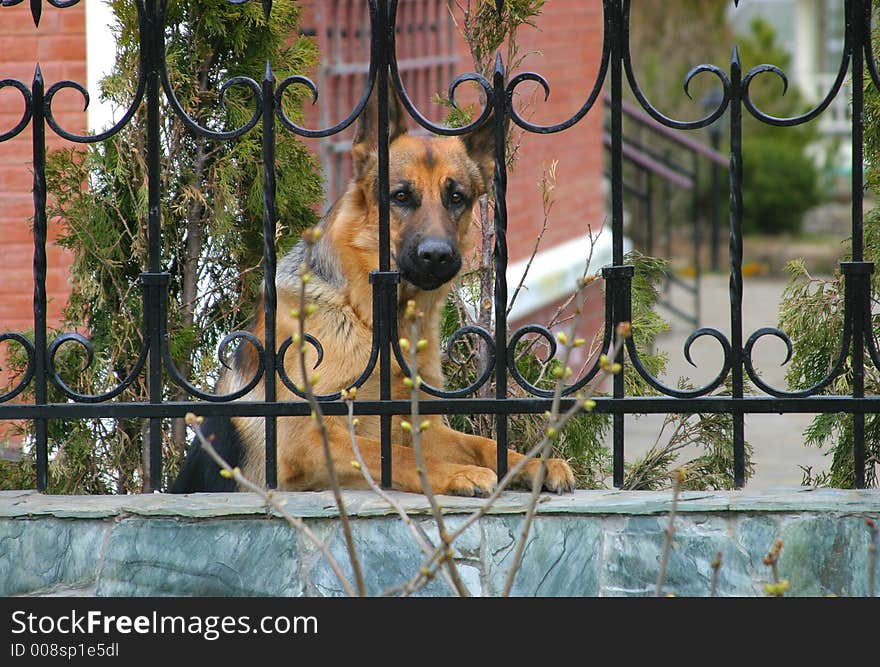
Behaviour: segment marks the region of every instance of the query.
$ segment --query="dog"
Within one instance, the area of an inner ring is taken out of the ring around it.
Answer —
[[[432,386],[443,387],[440,346],[440,314],[468,246],[475,202],[488,190],[494,174],[493,123],[460,137],[416,136],[407,133],[404,111],[394,90],[388,90],[391,260],[402,278],[398,286],[398,331],[403,335],[410,330],[404,311],[411,300],[422,315],[419,327],[428,347],[419,352],[419,376]],[[311,249],[306,294],[315,311],[307,317],[305,330],[321,343],[324,352],[313,391],[329,394],[351,386],[368,365],[374,325],[370,271],[377,269],[379,236],[378,127],[377,93],[375,85],[357,125],[351,152],[354,173],[346,189],[319,224],[320,236]],[[451,429],[439,415],[431,415],[429,428],[421,434],[427,478],[433,493],[486,497],[497,485],[495,441]],[[277,421],[277,478],[281,491],[329,489],[330,483],[319,427],[311,417],[279,417]],[[210,417],[203,421],[202,429],[220,455],[252,481],[265,486],[265,425],[261,417]],[[299,332],[299,320],[291,314],[299,306],[306,246],[303,240],[279,261],[276,274],[277,304],[276,339],[279,343]],[[234,491],[237,483],[220,475],[218,467],[195,438],[170,492],[175,493]],[[363,473],[350,464],[354,459],[347,417],[323,417],[336,476],[342,488],[367,488]],[[409,492],[423,493],[409,433],[401,428],[401,417],[392,418],[392,488]],[[235,392],[257,373],[259,361],[255,348],[243,342],[218,381],[219,392]],[[356,431],[357,446],[374,478],[380,469],[380,417],[360,416]],[[543,488],[557,492],[573,490],[575,480],[569,465],[561,459],[549,459]],[[403,372],[394,360],[392,370],[392,398],[409,399]],[[379,399],[378,371],[373,373],[358,390],[357,398]],[[540,467],[539,460],[530,460],[515,483],[530,486]],[[265,330],[261,295],[250,331],[262,340]],[[278,380],[278,401],[302,400]],[[242,400],[262,401],[264,383],[259,383]],[[317,351],[306,345],[307,369],[315,367]],[[288,354],[286,369],[300,368],[296,354]],[[524,457],[508,449],[508,466],[513,466]],[[302,382],[302,373],[289,373],[296,383]]]

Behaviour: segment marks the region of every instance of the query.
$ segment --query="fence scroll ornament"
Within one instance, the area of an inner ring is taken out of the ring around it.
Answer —
[[[150,419],[150,489],[161,486],[160,420],[196,412],[205,415],[266,416],[267,484],[275,487],[275,418],[310,414],[308,403],[276,401],[276,380],[301,395],[283,363],[292,340],[275,341],[275,138],[280,131],[313,138],[336,135],[355,123],[374,88],[393,86],[406,111],[419,126],[441,135],[462,135],[491,122],[497,137],[504,138],[508,122],[537,136],[567,131],[589,114],[605,113],[602,92],[610,93],[610,227],[612,234],[612,263],[601,271],[605,282],[604,349],[609,349],[615,325],[630,320],[633,268],[624,263],[622,106],[625,85],[645,112],[663,126],[689,132],[724,122],[730,141],[729,252],[730,337],[713,327],[698,328],[687,339],[682,354],[691,364],[691,345],[700,338],[712,338],[720,348],[720,368],[706,385],[686,390],[665,385],[645,367],[631,338],[614,361],[630,364],[659,395],[626,396],[622,373],[615,376],[610,397],[596,397],[596,410],[613,414],[614,485],[623,485],[624,418],[637,413],[728,413],[733,417],[734,484],[745,485],[745,413],[842,412],[854,415],[854,485],[865,487],[865,412],[880,411],[880,396],[865,396],[864,376],[867,362],[880,369],[880,354],[872,331],[870,278],[874,265],[864,261],[862,203],[864,86],[866,74],[876,86],[880,81],[871,41],[871,9],[869,0],[847,0],[841,62],[832,85],[815,107],[800,115],[780,119],[765,112],[750,98],[750,84],[760,76],[779,77],[784,95],[789,79],[780,67],[764,63],[744,73],[735,47],[729,65],[698,64],[686,75],[682,90],[687,97],[696,77],[714,77],[720,90],[716,107],[697,120],[676,120],[655,106],[641,87],[630,50],[631,0],[604,0],[602,50],[595,80],[583,82],[584,102],[572,116],[553,125],[538,125],[524,118],[512,104],[517,88],[528,81],[539,86],[548,100],[554,83],[536,72],[508,73],[499,54],[490,80],[477,73],[463,73],[448,84],[450,100],[465,82],[477,86],[485,103],[466,127],[449,127],[433,123],[416,106],[404,85],[397,59],[397,0],[367,0],[371,33],[368,79],[355,107],[332,127],[304,128],[283,111],[284,96],[292,87],[305,86],[316,102],[321,92],[317,83],[301,75],[277,81],[269,61],[260,80],[238,75],[226,81],[215,94],[219,106],[231,86],[249,88],[254,111],[239,128],[208,128],[189,116],[178,99],[166,65],[164,40],[167,0],[135,0],[139,18],[139,65],[133,101],[114,125],[97,134],[77,134],[61,126],[53,111],[53,100],[62,89],[77,90],[87,108],[91,94],[82,83],[66,80],[46,85],[38,65],[31,83],[6,78],[0,86],[20,93],[25,108],[14,126],[0,129],[0,142],[9,141],[30,127],[33,134],[34,339],[15,332],[0,333],[0,344],[21,347],[27,359],[26,371],[0,398],[0,419],[34,420],[38,490],[46,489],[48,463],[47,420],[110,417]],[[792,343],[786,332],[767,326],[748,334],[743,328],[743,119],[746,113],[761,123],[784,127],[807,123],[822,114],[839,94],[848,76],[852,84],[852,260],[840,264],[846,287],[844,326],[838,356],[824,379],[801,391],[782,390],[763,381],[752,360],[755,347],[765,336],[780,339],[788,348],[784,363],[791,358]],[[262,339],[247,331],[232,331],[220,342],[218,356],[223,365],[230,345],[252,345],[259,362],[252,378],[237,392],[219,395],[200,390],[183,377],[171,358],[167,327],[167,273],[162,266],[160,228],[160,98],[162,94],[189,132],[217,141],[233,141],[260,126],[262,130],[264,274],[266,333]],[[95,352],[88,337],[67,332],[48,342],[46,306],[47,247],[46,130],[75,143],[87,144],[109,139],[129,123],[141,105],[146,105],[146,155],[149,211],[145,220],[150,258],[140,278],[143,297],[142,347],[124,378],[114,387],[98,393],[80,393],[63,381],[56,368],[56,356],[63,345],[81,345],[90,365]],[[500,453],[507,449],[507,416],[517,413],[541,413],[548,409],[552,393],[530,384],[515,366],[513,352],[524,336],[542,337],[555,355],[555,339],[547,328],[534,323],[509,332],[507,318],[507,191],[506,149],[504,140],[496,142],[494,183],[495,285],[493,329],[465,325],[450,337],[448,353],[455,362],[454,345],[461,337],[476,336],[489,351],[487,364],[468,386],[454,391],[422,384],[424,392],[444,400],[426,402],[422,412],[495,414]],[[382,415],[382,445],[390,452],[391,415],[408,413],[410,402],[390,399],[392,358],[409,374],[406,357],[399,347],[394,312],[398,274],[391,266],[389,227],[388,136],[379,131],[379,267],[372,277],[375,321],[390,323],[375,328],[369,361],[352,386],[359,386],[378,370],[382,399],[357,402],[354,413]],[[150,400],[136,403],[114,400],[141,374],[147,374]],[[847,366],[853,375],[853,392],[847,397],[825,392]],[[598,361],[565,387],[566,402],[597,375]],[[347,407],[338,392],[318,397],[326,414],[347,415]],[[194,400],[163,400],[164,374]],[[262,381],[266,387],[264,402],[236,401]],[[29,0],[33,23],[38,26],[45,6],[41,0]],[[49,386],[59,389],[70,401],[56,404],[48,401]],[[55,12],[78,4],[79,0],[46,0]],[[507,396],[511,381],[530,394],[525,399]],[[379,118],[388,118],[388,99],[379,95]],[[391,481],[390,453],[381,478],[386,487]],[[272,0],[261,0],[266,18],[272,20]],[[478,391],[494,379],[494,397]],[[21,393],[32,388],[34,402],[21,402]],[[321,341],[308,336],[308,341],[322,357]],[[761,392],[745,396],[747,380]],[[727,381],[730,395],[712,393]],[[499,477],[506,469],[506,457],[499,455]],[[24,0],[2,0],[2,10]]]

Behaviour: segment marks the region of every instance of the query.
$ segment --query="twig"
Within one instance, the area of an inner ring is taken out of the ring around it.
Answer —
[[[506,313],[509,315],[523,286],[532,264],[538,252],[539,247],[547,228],[552,207],[555,200],[550,196],[555,187],[556,179],[556,168],[558,164],[558,160],[553,160],[549,169],[550,174],[548,178],[546,169],[539,187],[541,190],[542,198],[543,218],[542,227],[537,237],[531,254],[528,260],[522,276],[509,302]]]
[[[579,297],[579,291],[576,290],[566,298],[566,300],[557,307],[547,324],[547,328],[551,329],[575,318],[576,316],[569,316],[563,317],[562,315]],[[585,265],[585,270],[582,275],[582,279],[586,279],[592,260],[595,248],[595,239],[592,232],[592,227],[589,223],[587,226],[587,236],[589,239],[589,251]],[[538,339],[533,339],[526,344],[517,356],[518,359],[531,352]]]
[[[348,390],[343,390],[342,397],[348,406],[348,419],[350,440],[355,459],[351,464],[359,469],[371,490],[392,507],[406,526],[425,555],[430,555],[433,551],[434,546],[422,528],[413,522],[410,516],[400,503],[389,494],[375,481],[366,464],[359,449],[355,432],[356,422],[353,411],[353,404],[357,391],[353,388]],[[445,578],[454,591],[454,584],[444,571]],[[387,595],[391,589],[384,591],[382,595]]]
[[[519,539],[515,548],[512,563],[507,575],[502,597],[509,597],[520,566],[526,543],[537,508],[538,501],[547,471],[547,460],[552,450],[552,444],[559,431],[557,424],[561,399],[566,380],[571,372],[568,363],[572,349],[583,344],[582,340],[575,337],[581,318],[587,285],[593,281],[586,279],[589,262],[579,283],[576,315],[570,326],[570,337],[562,332],[557,333],[557,340],[565,346],[561,365],[558,370],[550,413],[548,420],[546,444],[541,450],[539,470],[532,481],[531,494]],[[615,349],[610,359],[616,358],[625,337],[622,329],[617,332],[619,336],[615,344]],[[614,373],[614,366],[619,370],[621,366],[603,363],[602,370]],[[596,382],[588,390],[588,395],[595,391]]]
[[[538,501],[547,470],[547,460],[552,449],[552,443],[559,431],[559,407],[566,380],[572,372],[568,364],[573,348],[584,344],[584,340],[576,337],[586,298],[586,288],[595,278],[588,275],[594,248],[591,235],[590,254],[585,264],[583,273],[578,282],[578,288],[572,298],[576,299],[576,311],[569,328],[570,335],[559,332],[556,339],[564,346],[563,358],[556,377],[553,398],[546,431],[545,443],[540,452],[540,463],[538,473],[533,480],[530,498],[520,537],[516,546],[512,563],[507,575],[504,589],[502,595],[508,597],[521,564],[526,542],[537,507]],[[617,330],[618,336],[611,359],[616,358],[622,346],[622,341],[630,332],[630,324],[626,323],[625,330],[622,326]],[[602,362],[601,370],[613,372],[615,367],[619,371],[620,365]],[[591,400],[597,382],[586,391],[587,400]],[[550,213],[547,205],[550,193],[545,191],[545,214]],[[555,181],[555,162],[552,172]]]
[[[200,418],[192,413],[188,413],[185,418],[186,423],[193,429],[200,442],[202,448],[217,464],[221,469],[221,475],[227,478],[235,480],[239,485],[260,496],[266,504],[278,511],[291,527],[303,533],[322,553],[348,596],[355,597],[355,592],[338,563],[325,543],[317,537],[303,521],[289,513],[281,502],[277,500],[272,492],[266,490],[246,478],[238,467],[233,468],[219,455],[211,443],[204,435],[199,424]]]
[[[675,428],[664,446],[660,447],[660,441],[667,427],[676,419],[677,415],[666,415],[655,442],[643,458],[644,464],[626,479],[623,488],[630,490],[643,488],[643,484],[654,481],[666,475],[659,471],[655,472],[649,479],[645,476],[654,471],[654,466],[664,458],[684,448],[691,441],[686,441],[676,444],[676,440],[686,425],[687,419],[681,420]]]
[[[305,354],[305,320],[316,306],[306,302],[306,289],[311,277],[309,272],[310,260],[313,247],[320,237],[321,230],[313,227],[304,231],[302,237],[306,244],[306,251],[301,269],[300,282],[300,308],[291,314],[299,320],[299,339],[293,339],[297,347],[303,383],[303,392],[306,396],[319,431],[331,489],[337,506],[350,561],[359,595],[368,596],[353,538],[349,519],[345,507],[329,443],[329,436],[320,406],[314,395],[313,385],[317,382],[317,374],[310,376],[307,368]]]
[[[875,575],[877,552],[878,533],[880,533],[880,529],[872,518],[866,518],[865,522],[871,533],[871,542],[869,546],[869,562],[868,567],[869,577],[868,594],[872,599],[875,595]]]
[[[450,542],[453,542],[477,521],[487,514],[501,495],[513,481],[517,479],[527,464],[539,454],[551,439],[546,433],[542,440],[525,453],[522,459],[509,469],[507,474],[499,481],[495,489],[481,506],[468,516],[450,536]],[[575,402],[559,419],[556,427],[561,431],[571,419],[586,409],[592,409],[594,403],[589,396],[582,395],[577,398]],[[423,564],[419,572],[408,585],[416,588],[424,579],[425,572],[430,572],[437,564],[437,560],[441,555],[443,547],[438,547]]]
[[[715,597],[716,595],[719,572],[722,562],[722,552],[718,551],[711,564],[713,572],[710,591],[710,597]]]
[[[412,348],[410,363],[411,377],[404,378],[404,384],[410,388],[412,423],[401,419],[401,427],[410,432],[419,477],[423,492],[429,502],[437,527],[441,542],[445,549],[442,555],[448,573],[458,594],[463,597],[469,597],[470,593],[460,578],[453,556],[452,541],[446,529],[441,508],[432,490],[427,474],[420,434],[430,426],[430,420],[420,421],[419,404],[419,388],[421,381],[418,371],[418,363],[417,356],[424,343],[419,337],[418,321],[422,314],[416,311],[414,300],[409,300],[405,312],[405,318],[410,321],[410,328],[412,340],[411,344],[405,339],[401,339],[400,343],[405,352],[407,346]]]
[[[670,473],[673,485],[673,493],[672,502],[669,515],[669,522],[665,532],[665,536],[654,596],[658,598],[661,594],[665,579],[669,556],[675,531],[675,520],[678,502],[681,486],[686,477],[686,472],[684,468],[680,468]]]
[[[770,596],[779,597],[783,597],[789,586],[789,581],[785,579],[780,580],[778,569],[778,562],[783,544],[782,539],[777,539],[773,547],[764,558],[764,564],[771,568],[773,583],[764,585],[765,592]]]

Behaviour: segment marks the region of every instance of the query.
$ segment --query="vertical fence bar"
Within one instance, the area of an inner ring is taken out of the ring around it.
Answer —
[[[275,245],[276,223],[276,181],[275,158],[276,137],[275,114],[275,78],[268,58],[262,84],[262,143],[263,177],[262,187],[263,203],[264,274],[265,362],[264,392],[266,403],[276,403],[276,367],[277,361],[276,328],[277,297],[276,288],[276,252]],[[277,488],[277,419],[268,415],[265,419],[265,465],[266,487]]]
[[[691,203],[693,224],[692,233],[694,269],[694,304],[693,315],[695,327],[699,327],[701,318],[701,294],[700,290],[702,275],[701,261],[702,231],[700,217],[700,191],[699,158],[698,153],[692,153],[692,164],[693,178]]]
[[[506,151],[506,124],[507,105],[504,64],[499,52],[496,57],[493,79],[493,94],[494,154],[495,170],[493,182],[494,202],[494,224],[495,240],[493,257],[494,263],[494,293],[496,361],[495,374],[497,400],[507,399],[507,309],[508,293],[506,275],[508,261],[507,238],[507,208],[506,204],[507,182]],[[507,473],[508,417],[504,412],[496,415],[497,471],[499,478]]]
[[[663,179],[662,195],[664,206],[664,256],[671,260],[672,256],[672,200],[671,183],[669,179]],[[672,282],[670,273],[663,282],[663,291],[667,298],[671,300],[671,294]],[[668,149],[664,151],[664,160],[666,164],[672,164],[672,158],[671,153]],[[671,272],[672,268],[671,265],[668,270]]]
[[[655,248],[654,227],[653,190],[653,176],[651,170],[645,170],[645,189],[644,198],[645,220],[646,228],[647,232],[646,237],[646,255],[653,257]]]
[[[712,271],[718,271],[720,267],[719,251],[720,241],[720,170],[718,165],[713,159],[710,166],[711,180],[711,205],[710,250],[710,266]],[[711,128],[716,127],[714,123],[710,128],[710,139],[713,150],[718,152],[720,148],[721,128],[716,131]],[[720,122],[716,119],[715,123]]]
[[[673,216],[672,209],[672,200],[671,181],[668,179],[663,179],[663,186],[662,195],[664,203],[664,253],[667,258],[672,258],[672,220]],[[672,160],[671,152],[667,149],[664,153],[664,160],[666,164],[671,164]],[[666,281],[664,287],[668,293],[670,283]]]
[[[738,49],[734,47],[731,58],[730,81],[730,196],[729,213],[730,223],[729,246],[729,296],[730,300],[732,396],[736,399],[742,398],[744,394],[743,335],[742,310],[743,290],[743,277],[742,273],[743,253],[742,223],[743,213],[742,187],[743,179],[742,125],[742,72]],[[734,484],[735,488],[742,488],[745,482],[745,440],[744,413],[739,410],[733,412]]]
[[[853,398],[864,398],[864,383],[865,379],[864,356],[865,336],[873,335],[870,329],[871,316],[870,311],[870,277],[873,272],[874,266],[872,262],[858,261],[840,262],[841,273],[844,277],[845,314],[850,318],[853,333],[852,340],[852,356]],[[865,488],[866,481],[865,424],[865,412],[856,412],[852,414],[853,422],[853,482],[856,488]]]
[[[624,196],[623,165],[623,125],[622,102],[623,67],[623,41],[625,37],[623,11],[620,0],[607,0],[610,17],[609,28],[612,32],[610,60],[611,100],[610,124],[611,128],[611,182],[612,243],[612,261],[614,265],[623,265],[623,215],[624,211],[623,200]]]
[[[148,271],[152,278],[157,278],[161,268],[160,153],[161,149],[159,98],[160,91],[159,50],[162,40],[162,17],[159,8],[159,0],[148,0],[145,4],[145,22],[146,34],[142,36],[142,54],[146,79],[147,141],[148,207]],[[166,313],[159,290],[166,289],[161,280],[150,279],[147,284],[150,295],[150,311],[146,313],[149,342],[149,359],[148,380],[149,400],[150,404],[160,404],[162,400],[162,383],[161,322],[166,318]],[[145,492],[161,489],[162,455],[161,418],[150,418],[147,463],[144,485]]]
[[[611,189],[612,239],[612,262],[615,267],[623,266],[623,187],[623,148],[622,143],[623,129],[622,118],[623,42],[626,37],[622,4],[620,0],[607,0],[611,17],[610,26],[612,33],[610,61],[611,87]],[[624,481],[624,413],[615,412],[612,419],[613,465],[613,485],[620,488]],[[620,321],[619,302],[619,290],[617,281],[609,281],[606,273],[606,299],[612,299],[613,322],[615,326]],[[613,397],[620,400],[624,397],[623,371],[613,376]],[[624,358],[622,348],[615,361],[623,365]]]
[[[378,135],[377,139],[378,159],[379,264],[379,271],[384,274],[390,271],[390,199],[389,166],[389,80],[390,46],[393,42],[391,32],[393,28],[386,0],[378,1],[376,28],[379,32],[377,47],[378,67],[374,93],[377,97]],[[384,315],[381,319],[378,333],[379,345],[380,400],[391,400],[391,363],[390,332],[387,322],[396,315],[389,300],[389,291],[383,280],[379,293],[381,299],[380,310]],[[381,415],[380,420],[381,469],[381,482],[383,487],[388,488],[392,485],[391,415]]]
[[[852,185],[852,259],[854,263],[864,264],[863,219],[863,161],[864,157],[863,138],[864,96],[863,86],[864,50],[867,37],[865,30],[870,9],[863,0],[851,0],[849,7],[851,14],[848,27],[852,32]],[[865,326],[870,320],[862,315],[870,310],[870,305],[865,306],[870,298],[870,282],[863,270],[857,278],[857,287],[854,296],[857,300],[853,312],[853,354],[852,359],[853,387],[852,394],[855,399],[864,397],[865,370],[864,365],[864,336],[874,334],[869,330],[865,332]],[[853,459],[854,481],[856,488],[865,488],[865,412],[855,412],[853,416]],[[848,283],[855,278],[847,274],[846,279]]]
[[[46,290],[47,262],[46,245],[47,241],[46,188],[46,157],[44,91],[45,86],[39,63],[36,67],[32,85],[32,122],[34,230],[34,246],[33,267],[34,289],[33,300],[35,364],[35,401],[37,405],[45,405],[48,401],[47,372],[47,294]],[[45,491],[48,484],[48,424],[46,419],[38,418],[35,422],[35,438],[37,477],[37,490]]]

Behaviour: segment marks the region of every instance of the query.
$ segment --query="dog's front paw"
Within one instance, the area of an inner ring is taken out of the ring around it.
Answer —
[[[560,494],[573,491],[575,480],[574,475],[568,463],[561,459],[547,459],[547,468],[542,487],[543,489]],[[531,460],[526,465],[519,480],[530,489],[539,472],[540,466],[540,460]]]
[[[456,465],[451,467],[450,473],[440,488],[435,488],[437,492],[451,495],[487,497],[495,489],[498,480],[495,472],[488,468],[469,465]]]

